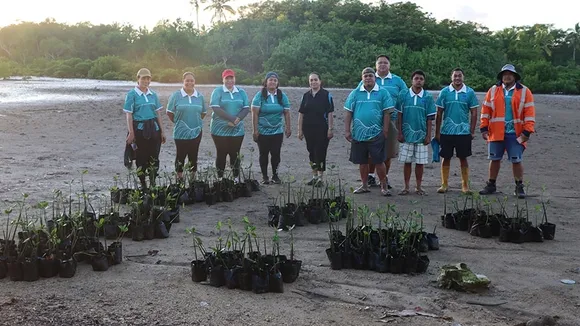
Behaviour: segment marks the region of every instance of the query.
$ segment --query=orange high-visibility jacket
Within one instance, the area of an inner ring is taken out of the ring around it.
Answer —
[[[504,140],[505,130],[505,99],[503,87],[499,84],[494,86],[489,89],[482,105],[480,131],[482,132],[488,132],[488,141],[500,141]],[[511,101],[515,130],[518,137],[522,134],[528,137],[534,132],[535,122],[535,109],[533,95],[531,91],[525,86],[517,82]]]

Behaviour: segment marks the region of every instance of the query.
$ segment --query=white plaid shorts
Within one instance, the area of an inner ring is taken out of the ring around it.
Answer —
[[[429,162],[428,146],[423,144],[417,143],[402,143],[400,146],[399,155],[398,159],[400,163],[409,163],[424,164],[428,164]]]

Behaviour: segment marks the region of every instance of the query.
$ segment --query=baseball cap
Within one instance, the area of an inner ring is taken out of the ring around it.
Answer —
[[[227,69],[222,72],[222,78],[231,77],[235,77],[235,72],[231,69]]]

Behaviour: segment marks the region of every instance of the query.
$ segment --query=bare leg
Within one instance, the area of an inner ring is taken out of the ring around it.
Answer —
[[[359,166],[359,170],[362,183],[364,189],[366,189],[368,186],[368,181],[369,165],[367,164],[360,164]]]
[[[492,180],[497,180],[498,175],[500,170],[501,165],[501,161],[499,160],[491,160],[489,166],[489,179]],[[515,163],[514,166],[514,176],[515,178],[515,170]]]
[[[405,188],[403,189],[408,191],[410,187],[410,180],[412,169],[412,163],[405,163],[404,166],[404,182]]]
[[[387,189],[386,176],[386,168],[384,163],[380,163],[382,164],[376,164],[375,167],[376,172],[378,177],[380,181],[381,189]]]
[[[422,180],[424,169],[424,165],[422,164],[416,164],[415,167],[416,185],[416,187],[418,191],[422,191]]]
[[[523,181],[523,177],[524,171],[523,165],[520,161],[520,163],[513,163],[513,171],[514,179],[517,181]],[[499,167],[498,170],[499,172]]]

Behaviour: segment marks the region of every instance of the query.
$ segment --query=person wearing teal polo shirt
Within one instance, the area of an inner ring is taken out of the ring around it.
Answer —
[[[477,110],[479,103],[476,97],[474,90],[464,84],[464,73],[462,69],[457,68],[452,71],[451,78],[453,79],[451,84],[441,90],[436,101],[437,110],[435,138],[440,144],[440,150],[439,154],[443,158],[441,166],[441,174],[442,184],[437,193],[444,193],[448,191],[448,182],[451,159],[455,151],[456,157],[460,159],[461,169],[462,193],[469,193],[469,170],[467,158],[472,155],[472,141],[475,136],[475,130],[477,122]]]
[[[368,188],[369,156],[371,157],[371,162],[376,165],[376,170],[381,182],[381,194],[385,196],[391,195],[386,182],[386,168],[384,163],[386,159],[385,142],[390,126],[391,115],[395,105],[388,91],[379,87],[376,83],[374,69],[367,67],[362,72],[363,85],[353,90],[348,96],[344,106],[346,111],[345,124],[345,137],[351,144],[350,161],[355,164],[359,164],[359,169],[362,185],[355,190],[354,194],[366,193],[370,191]]]
[[[290,112],[290,104],[288,98],[279,88],[279,81],[278,74],[274,72],[268,72],[263,82],[262,90],[253,97],[252,105],[253,139],[257,142],[259,150],[259,159],[263,180],[263,184],[269,184],[270,180],[268,176],[268,160],[271,155],[272,178],[271,182],[275,184],[281,183],[278,173],[279,164],[281,160],[280,155],[284,133],[288,139],[291,135]]]
[[[235,86],[235,72],[230,69],[225,69],[222,74],[223,85],[216,88],[212,93],[210,103],[213,112],[210,127],[212,138],[216,147],[216,166],[218,173],[218,177],[223,177],[227,156],[229,156],[230,163],[235,181],[239,181],[240,163],[240,150],[245,135],[244,128],[244,119],[250,111],[249,100],[246,92],[242,89]]]
[[[386,89],[390,94],[392,99],[396,102],[401,91],[408,89],[408,87],[403,79],[390,71],[391,60],[387,55],[381,54],[377,56],[375,64],[376,70],[376,84],[382,89]],[[385,144],[387,157],[385,161],[387,180],[387,185],[388,189],[391,189],[388,176],[390,169],[392,159],[397,157],[399,151],[397,122],[397,113],[395,109],[391,115],[391,123]],[[369,175],[368,180],[369,186],[373,186],[377,185],[375,171],[375,165],[371,163],[369,157]],[[362,80],[358,86],[358,87],[362,87]]]
[[[149,86],[151,81],[151,73],[147,68],[142,68],[137,72],[138,86],[127,93],[123,110],[126,114],[128,133],[126,143],[136,147],[136,167],[142,171],[138,174],[143,189],[147,189],[146,176],[149,176],[150,182],[153,186],[159,166],[159,157],[160,147],[166,140],[163,129],[162,115],[156,113],[163,108],[156,93],[150,90]]]
[[[404,90],[399,94],[397,104],[398,117],[397,121],[399,134],[398,139],[401,144],[399,155],[399,162],[404,164],[404,179],[405,187],[398,195],[405,195],[409,194],[409,186],[412,169],[412,163],[415,163],[415,168],[416,186],[415,193],[419,195],[427,195],[422,188],[422,180],[424,169],[424,165],[429,163],[428,146],[431,140],[432,122],[436,114],[435,103],[431,94],[423,88],[425,81],[425,73],[420,70],[415,70],[412,75],[412,87]]]
[[[192,176],[193,179],[197,170],[197,162],[200,142],[202,137],[203,119],[205,117],[207,110],[203,95],[198,92],[195,88],[195,78],[193,73],[186,71],[183,75],[183,88],[173,93],[170,97],[167,109],[167,114],[170,120],[174,123],[173,136],[176,146],[176,154],[175,167],[179,180],[183,180],[183,170],[186,158],[188,159]]]

